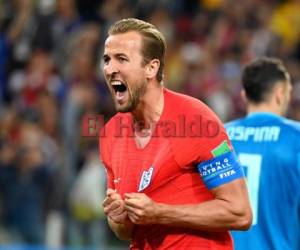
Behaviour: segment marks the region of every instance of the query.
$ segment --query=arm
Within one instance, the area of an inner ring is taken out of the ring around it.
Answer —
[[[211,231],[238,230],[245,230],[250,227],[252,220],[252,216],[245,180],[241,178],[212,189],[211,191],[215,197],[215,199],[200,204],[180,205],[171,205],[156,203],[144,194],[137,193],[125,194],[125,207],[132,222],[136,224],[159,224],[177,227],[182,227],[200,230]]]
[[[128,223],[121,224],[119,223],[115,223],[112,219],[108,218],[108,222],[110,227],[114,232],[117,237],[121,240],[125,240],[130,241],[132,237],[131,238],[133,227],[132,221],[128,220]]]
[[[107,216],[108,222],[110,227],[114,232],[119,239],[124,240],[130,240],[131,238],[132,233],[134,224],[129,220],[125,207],[124,201],[118,193],[111,189],[108,189],[107,192],[106,197],[103,202],[104,211]]]
[[[124,201],[120,195],[115,191],[114,174],[112,170],[110,162],[111,150],[112,141],[110,136],[105,137],[100,137],[99,143],[101,151],[100,149],[101,160],[104,164],[106,170],[107,176],[107,183],[108,187],[105,198],[102,204],[105,213],[107,217],[108,223],[110,227],[117,237],[122,240],[130,240],[132,234],[133,228],[133,224],[129,219],[124,207]]]

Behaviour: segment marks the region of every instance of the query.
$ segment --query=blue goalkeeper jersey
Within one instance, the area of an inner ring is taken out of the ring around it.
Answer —
[[[245,171],[253,213],[253,221],[252,226],[249,231],[243,232],[233,231],[235,250],[300,250],[300,143],[300,123],[287,119],[271,113],[251,113],[245,118],[229,122],[225,126],[234,148]]]

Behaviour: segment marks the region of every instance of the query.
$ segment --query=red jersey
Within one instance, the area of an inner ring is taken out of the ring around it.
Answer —
[[[197,172],[196,165],[214,157],[212,151],[225,140],[229,143],[227,135],[222,124],[215,114],[204,104],[196,99],[164,89],[164,109],[154,132],[148,144],[142,150],[136,146],[132,125],[133,123],[131,113],[117,113],[104,127],[103,135],[100,139],[100,147],[101,157],[107,171],[108,187],[116,190],[121,194],[133,192],[143,192],[156,202],[168,204],[197,204],[213,199],[212,195]],[[133,232],[133,237],[130,249],[206,249],[223,250],[233,249],[231,237],[229,232],[211,232],[175,227],[171,227],[157,224],[144,226],[136,225]]]

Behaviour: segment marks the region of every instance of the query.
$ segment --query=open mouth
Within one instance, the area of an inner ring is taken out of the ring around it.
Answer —
[[[114,91],[114,97],[116,101],[120,104],[124,103],[128,97],[128,90],[127,85],[117,80],[115,80],[111,82],[111,86]]]
[[[115,92],[119,92],[121,93],[126,91],[127,90],[127,86],[121,82],[117,81],[114,81],[112,84],[112,88],[113,88]]]

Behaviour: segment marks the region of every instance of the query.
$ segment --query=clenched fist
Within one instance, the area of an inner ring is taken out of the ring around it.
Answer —
[[[108,189],[106,195],[106,197],[103,202],[102,205],[104,209],[104,212],[107,216],[110,219],[114,222],[119,224],[123,224],[127,222],[128,218],[127,212],[125,209],[125,205],[124,201],[118,193],[112,189]]]
[[[129,219],[135,224],[145,225],[150,224],[156,224],[158,221],[158,213],[159,205],[156,203],[145,194],[141,193],[128,193],[126,194],[125,195],[125,208],[127,211]]]

